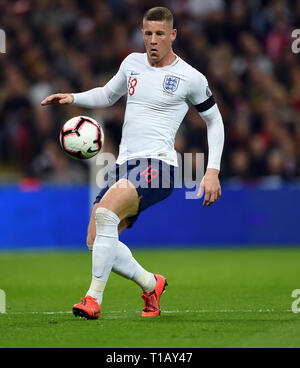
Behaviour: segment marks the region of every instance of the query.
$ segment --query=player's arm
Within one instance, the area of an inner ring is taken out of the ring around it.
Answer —
[[[53,104],[59,105],[60,104],[71,104],[82,107],[94,109],[95,108],[103,108],[111,106],[119,100],[121,96],[127,93],[127,80],[122,64],[117,74],[103,87],[97,87],[87,91],[79,93],[60,93],[51,95],[44,99],[41,103],[42,106]]]
[[[200,184],[199,190],[197,195],[200,197],[205,193],[203,204],[205,206],[209,206],[221,197],[221,188],[218,175],[219,177],[221,159],[224,143],[224,129],[222,117],[214,99],[214,98],[209,89],[207,80],[201,73],[197,73],[191,84],[191,89],[190,100],[197,110],[202,119],[206,122],[207,128],[208,150],[208,162],[205,174]]]

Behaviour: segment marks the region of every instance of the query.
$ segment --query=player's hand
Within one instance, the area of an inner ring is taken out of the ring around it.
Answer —
[[[71,104],[74,100],[74,99],[73,95],[69,94],[61,93],[57,93],[59,94],[54,94],[47,97],[41,102],[41,105],[44,106],[53,104],[54,105],[67,104]]]
[[[197,195],[198,197],[202,197],[203,193],[205,193],[203,204],[203,206],[209,206],[211,205],[220,198],[221,194],[221,188],[218,176],[219,172],[218,170],[208,168],[200,184],[200,186]]]

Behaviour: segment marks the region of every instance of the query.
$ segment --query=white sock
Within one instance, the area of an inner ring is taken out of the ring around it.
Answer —
[[[118,225],[120,221],[119,217],[113,212],[100,206],[96,211],[95,215],[96,229],[96,236],[93,247],[92,268],[92,281],[89,289],[86,295],[90,295],[96,299],[99,305],[101,305],[103,296],[103,292],[110,273],[116,256],[116,249],[118,242]]]
[[[101,305],[103,296],[103,293],[105,288],[106,282],[97,280],[96,279],[92,279],[89,290],[88,291],[86,295],[86,296],[88,295],[94,297],[97,301],[99,305]]]
[[[144,292],[149,292],[154,288],[156,284],[156,280],[153,274],[147,271],[136,261],[128,247],[119,240],[116,249],[116,257],[112,269],[115,273],[132,280],[140,286]]]

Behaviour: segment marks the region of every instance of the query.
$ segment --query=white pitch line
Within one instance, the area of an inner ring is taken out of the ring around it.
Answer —
[[[198,314],[205,313],[280,313],[293,312],[289,309],[285,310],[265,309],[252,310],[250,309],[239,310],[229,309],[212,310],[206,309],[200,310],[161,310],[161,312],[166,314],[185,313],[200,313]],[[73,311],[26,311],[22,312],[7,312],[3,314],[12,315],[33,314],[42,315],[46,315],[67,314],[71,314]],[[106,315],[113,314],[120,314],[130,312],[125,310],[112,310],[103,313]],[[135,311],[135,313],[141,313],[140,309],[139,311]]]

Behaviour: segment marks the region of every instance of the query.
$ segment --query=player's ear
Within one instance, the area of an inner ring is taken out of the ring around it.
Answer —
[[[171,38],[172,42],[176,39],[177,35],[177,29],[172,29],[171,34]]]

